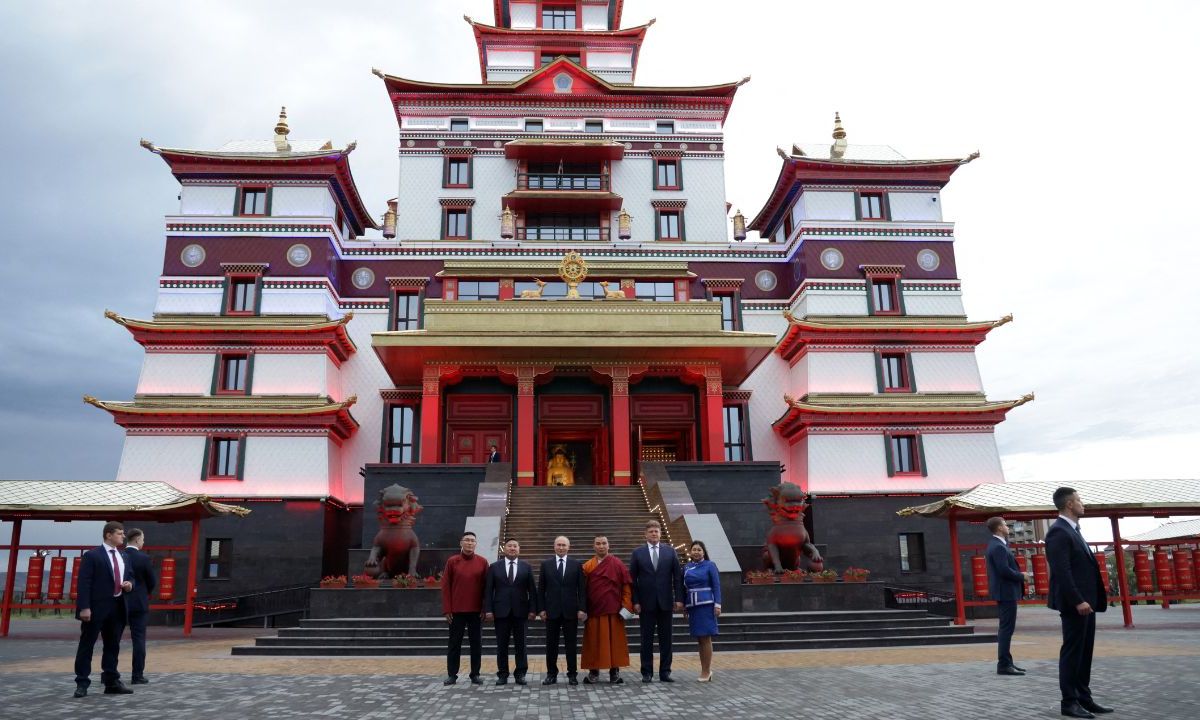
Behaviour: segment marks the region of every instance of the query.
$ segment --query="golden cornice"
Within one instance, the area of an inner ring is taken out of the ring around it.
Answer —
[[[491,261],[487,260],[445,260],[442,272],[437,273],[437,277],[511,277],[521,278],[539,275],[556,275],[561,260],[552,259],[548,260]],[[688,263],[680,261],[638,261],[628,262],[608,260],[594,260],[588,259],[589,274],[597,278],[644,277],[669,278],[694,278],[695,274],[688,270]]]
[[[294,416],[328,414],[348,409],[357,402],[357,396],[352,395],[342,402],[335,401],[327,396],[212,396],[186,395],[139,395],[134,396],[134,401],[103,401],[89,395],[83,395],[83,402],[113,413],[147,414],[244,415],[289,415]]]
[[[810,393],[799,400],[785,393],[783,397],[785,403],[792,409],[826,413],[895,413],[899,412],[972,413],[1013,409],[1034,400],[1034,393],[1029,393],[1016,400],[1006,401],[989,401],[983,393],[924,393],[902,394],[859,394]]]
[[[798,318],[786,309],[783,314],[791,325],[819,330],[884,330],[901,329],[944,330],[948,331],[990,329],[997,328],[1013,321],[1013,316],[1009,314],[997,320],[968,322],[965,316],[810,316],[804,319]]]
[[[151,330],[234,330],[267,331],[276,329],[297,330],[318,330],[343,326],[353,318],[353,312],[347,312],[342,318],[332,319],[325,315],[279,315],[233,316],[172,314],[155,314],[151,321],[127,317],[106,309],[105,317],[124,327]]]

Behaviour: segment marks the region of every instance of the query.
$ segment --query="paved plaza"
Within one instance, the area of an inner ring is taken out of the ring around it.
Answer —
[[[0,669],[4,687],[0,718],[252,718],[258,719],[307,717],[459,719],[658,718],[940,718],[999,717],[1014,719],[1059,717],[1056,670],[1057,616],[1041,608],[1022,608],[1013,655],[1030,673],[1022,678],[996,676],[992,645],[761,653],[726,653],[716,657],[714,683],[695,683],[699,663],[691,654],[676,658],[676,684],[641,684],[634,669],[626,670],[626,686],[541,686],[543,663],[531,657],[530,686],[495,686],[489,674],[484,685],[443,688],[440,658],[381,658],[377,659],[232,657],[228,649],[265,632],[261,630],[198,630],[193,640],[182,640],[177,629],[153,629],[147,674],[152,682],[128,696],[103,696],[98,679],[99,649],[91,694],[83,700],[72,699],[73,622],[61,620],[19,620],[10,638],[0,640]],[[1093,680],[1097,698],[1118,708],[1115,718],[1194,719],[1200,701],[1200,606],[1136,609],[1136,629],[1123,630],[1119,610],[1102,615]],[[129,652],[122,646],[122,672],[128,680]],[[995,622],[981,621],[980,630],[988,631]],[[485,674],[494,670],[494,663],[485,660]]]

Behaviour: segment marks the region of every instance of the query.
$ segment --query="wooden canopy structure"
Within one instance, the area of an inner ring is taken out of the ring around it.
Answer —
[[[23,520],[72,521],[76,520],[107,521],[115,519],[163,522],[191,521],[188,578],[184,602],[184,635],[191,635],[195,596],[200,519],[221,515],[248,516],[249,509],[216,502],[207,496],[187,494],[163,482],[72,481],[0,481],[0,520],[13,522],[3,599],[0,609],[0,638],[8,635],[12,610],[29,604],[14,602],[14,588],[18,554],[21,549],[37,549],[19,545]],[[161,606],[156,605],[155,609],[172,608],[176,605]]]
[[[1166,517],[1182,515],[1200,515],[1200,479],[1143,479],[1139,480],[1047,481],[999,483],[979,485],[965,492],[924,505],[904,508],[897,515],[946,518],[949,523],[956,598],[956,624],[965,624],[965,603],[957,526],[959,521],[980,522],[994,516],[1002,516],[1009,520],[1052,519],[1059,514],[1052,501],[1054,490],[1066,484],[1079,493],[1086,509],[1086,518],[1106,517],[1110,520],[1117,563],[1117,580],[1125,627],[1133,627],[1129,585],[1125,571],[1125,554],[1118,521],[1124,517]]]

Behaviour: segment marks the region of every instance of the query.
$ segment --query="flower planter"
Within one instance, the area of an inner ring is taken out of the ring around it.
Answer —
[[[836,582],[837,578],[825,577],[812,576],[811,578],[812,582],[817,583],[832,583]]]
[[[866,582],[867,578],[863,576],[844,576],[843,579],[844,582],[856,582],[860,583],[862,582]]]
[[[747,583],[753,585],[761,585],[774,584],[775,578],[771,576],[767,576],[765,577],[751,577],[747,578]]]
[[[805,576],[790,576],[786,574],[780,577],[780,582],[784,584],[802,584],[805,580]]]
[[[343,581],[341,582],[321,582],[319,586],[320,588],[329,589],[342,589],[346,588],[347,583]]]

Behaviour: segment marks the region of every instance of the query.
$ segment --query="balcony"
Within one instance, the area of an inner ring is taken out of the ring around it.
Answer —
[[[610,175],[606,173],[567,174],[529,173],[518,173],[517,180],[517,190],[541,190],[564,191],[580,190],[610,192],[611,188],[610,183]]]
[[[567,209],[574,213],[612,212],[621,208],[623,199],[611,191],[611,179],[608,173],[582,173],[578,174],[525,172],[517,174],[517,188],[502,198],[502,204],[518,212],[563,211]]]
[[[516,239],[525,240],[595,242],[610,241],[612,237],[611,228],[567,226],[532,226],[534,227],[516,227]]]

